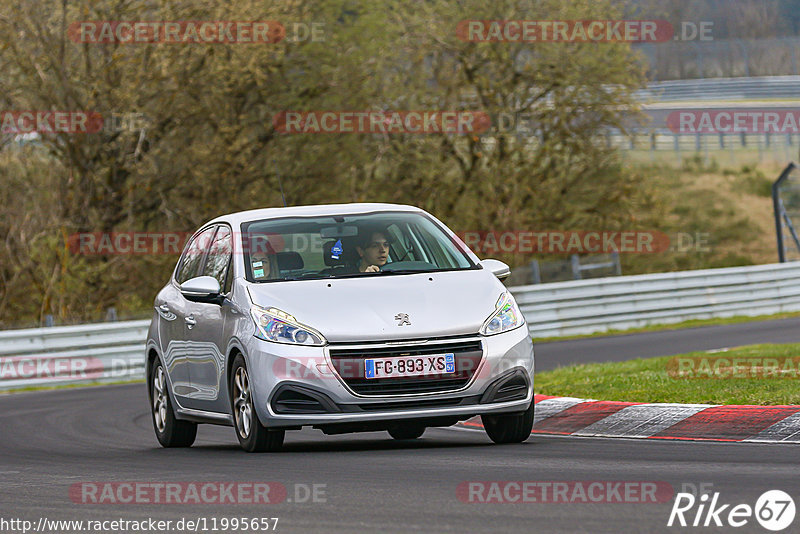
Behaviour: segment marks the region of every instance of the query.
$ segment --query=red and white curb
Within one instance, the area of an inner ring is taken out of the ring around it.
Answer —
[[[534,395],[535,411],[533,434],[549,434],[591,437],[606,437],[747,442],[800,443],[800,405],[772,406],[651,403],[641,403],[608,401],[539,395]],[[477,416],[462,424],[468,427],[483,427]]]

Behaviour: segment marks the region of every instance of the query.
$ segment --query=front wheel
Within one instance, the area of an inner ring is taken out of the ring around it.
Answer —
[[[489,438],[496,444],[517,443],[524,442],[531,434],[534,416],[534,403],[532,401],[528,409],[524,412],[520,414],[504,415],[482,415],[481,418],[486,432]]]
[[[155,433],[160,444],[164,447],[189,447],[195,442],[197,431],[197,424],[187,421],[178,420],[175,416],[173,408],[171,404],[165,372],[159,359],[157,360],[153,368],[151,376],[151,412]]]
[[[233,416],[237,437],[242,448],[248,452],[275,452],[281,450],[286,432],[282,430],[270,430],[260,424],[254,409],[250,379],[244,358],[240,353],[235,358],[231,375],[231,382],[230,387]]]

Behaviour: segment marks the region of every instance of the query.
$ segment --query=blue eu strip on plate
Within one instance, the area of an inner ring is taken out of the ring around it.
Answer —
[[[374,360],[366,360],[365,363],[365,377],[368,378],[374,378],[375,376],[375,369]]]

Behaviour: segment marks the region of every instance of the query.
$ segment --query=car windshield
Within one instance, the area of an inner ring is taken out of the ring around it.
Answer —
[[[431,219],[423,214],[403,212],[384,212],[367,214],[311,217],[292,217],[248,222],[242,225],[242,244],[244,253],[247,279],[252,282],[261,282],[401,274],[471,269],[478,268],[465,253],[462,246]]]

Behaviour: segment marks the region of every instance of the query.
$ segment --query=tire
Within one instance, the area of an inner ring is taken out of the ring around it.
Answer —
[[[160,444],[165,448],[180,447],[189,447],[195,442],[197,431],[197,424],[189,421],[178,420],[175,416],[169,393],[167,380],[161,361],[157,360],[152,369],[150,384],[151,416],[156,436]]]
[[[235,431],[241,447],[248,452],[278,452],[282,447],[285,434],[284,430],[269,430],[260,423],[254,408],[250,385],[250,380],[245,360],[240,353],[234,360],[230,381],[231,405]]]
[[[497,444],[520,443],[524,442],[531,434],[534,416],[534,403],[532,402],[526,411],[521,414],[505,415],[482,415],[481,418],[486,432],[490,439]]]
[[[397,440],[411,440],[419,438],[425,431],[427,427],[412,425],[405,425],[392,428],[388,430],[391,437]]]

